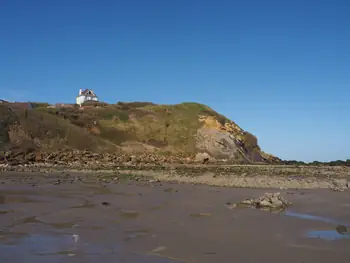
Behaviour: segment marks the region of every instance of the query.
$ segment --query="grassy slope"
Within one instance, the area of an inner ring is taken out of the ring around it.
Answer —
[[[18,147],[28,147],[28,141],[32,141],[33,145],[39,147],[44,150],[56,150],[68,148],[83,150],[85,149],[94,151],[98,151],[104,149],[114,150],[116,147],[109,142],[102,140],[83,129],[73,124],[68,120],[63,119],[49,113],[38,110],[27,110],[19,108],[12,108],[16,121],[10,124],[18,126],[25,134],[24,141],[19,141]],[[27,144],[23,142],[27,141]]]
[[[222,125],[229,120],[208,107],[204,105],[196,103],[184,103],[173,105],[158,105],[146,102],[120,103],[113,105],[106,105],[100,108],[85,108],[84,110],[74,109],[57,109],[37,108],[36,111],[44,111],[59,116],[68,120],[73,124],[88,130],[96,134],[100,137],[119,145],[129,141],[136,141],[155,146],[162,149],[163,152],[180,152],[186,154],[190,154],[195,152],[196,137],[195,136],[202,123],[198,120],[198,115],[214,116]]]
[[[205,105],[194,103],[184,103],[173,105],[159,105],[145,102],[120,103],[112,105],[105,105],[101,107],[93,107],[82,110],[75,108],[49,109],[44,105],[38,104],[36,108],[32,110],[15,109],[16,116],[21,126],[31,139],[40,138],[41,148],[50,149],[71,148],[75,149],[102,150],[115,150],[115,145],[124,146],[129,142],[134,141],[157,147],[159,153],[178,153],[189,155],[195,153],[196,137],[197,130],[203,125],[199,120],[198,115],[214,116],[222,125],[229,120]],[[256,138],[248,135],[246,148],[256,148]]]
[[[17,118],[16,114],[12,112],[9,108],[4,105],[1,105],[0,103],[0,150],[8,149],[7,148],[9,145],[8,127],[13,124],[17,122]]]

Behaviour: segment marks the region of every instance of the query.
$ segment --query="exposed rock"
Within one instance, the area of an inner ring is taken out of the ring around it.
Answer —
[[[336,227],[336,231],[340,234],[344,234],[347,233],[347,227],[343,225],[339,225]]]
[[[331,190],[334,191],[343,191],[349,187],[348,181],[345,179],[339,179],[337,180],[333,180],[332,183]]]
[[[25,159],[28,161],[35,161],[36,159],[36,153],[32,152],[27,154],[26,153]]]
[[[197,137],[196,147],[201,151],[207,152],[212,156],[216,158],[223,158],[234,159],[237,152],[237,148],[236,144],[234,140],[230,134],[220,130],[213,128],[203,127],[197,130]]]
[[[208,163],[211,159],[210,155],[207,153],[197,153],[195,157],[195,161],[196,163],[200,163],[204,164]]]
[[[281,193],[266,193],[262,196],[254,199],[247,199],[238,204],[233,206],[234,207],[238,206],[236,205],[241,205],[253,207],[259,209],[281,210],[283,210],[287,208],[287,207],[291,205],[291,202],[285,200],[280,194]]]

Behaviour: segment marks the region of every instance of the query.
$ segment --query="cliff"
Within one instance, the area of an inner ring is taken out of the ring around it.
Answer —
[[[2,150],[40,151],[44,152],[57,151],[68,149],[73,150],[88,150],[94,152],[125,152],[135,154],[149,152],[157,155],[172,156],[193,157],[198,153],[206,153],[213,159],[225,159],[232,162],[243,162],[247,163],[262,162],[269,162],[278,163],[279,159],[262,151],[255,136],[239,127],[236,123],[219,114],[212,109],[204,105],[196,103],[185,103],[174,105],[160,105],[144,102],[124,103],[120,102],[116,104],[105,104],[99,103],[87,105],[81,108],[75,107],[61,107],[57,108],[47,107],[47,104],[34,104],[33,109],[26,109],[9,104],[0,105],[0,146]]]

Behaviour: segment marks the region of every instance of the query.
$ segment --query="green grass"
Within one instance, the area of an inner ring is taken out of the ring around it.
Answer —
[[[75,125],[71,124],[69,120],[60,118],[55,115],[39,110],[29,110],[17,109],[15,111],[22,129],[26,132],[26,137],[33,141],[39,140],[41,148],[52,149],[60,149],[69,148],[83,150],[89,150],[98,151],[103,148],[108,149],[113,149],[114,146],[89,133],[89,132]]]

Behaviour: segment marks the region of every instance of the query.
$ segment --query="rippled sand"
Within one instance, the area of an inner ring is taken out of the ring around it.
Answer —
[[[10,173],[2,173],[0,188],[0,262],[96,262],[101,259],[105,262],[153,263],[182,262],[231,262],[282,262],[286,263],[304,262],[312,263],[349,262],[350,254],[350,238],[335,231],[337,224],[350,225],[350,192],[332,192],[328,190],[305,190],[281,191],[284,197],[294,203],[288,212],[278,214],[247,208],[229,209],[226,202],[238,202],[249,197],[254,197],[273,190],[225,188],[184,184],[124,182],[120,183],[100,183],[90,176],[59,183],[51,179],[56,175],[30,174],[19,177]]]

